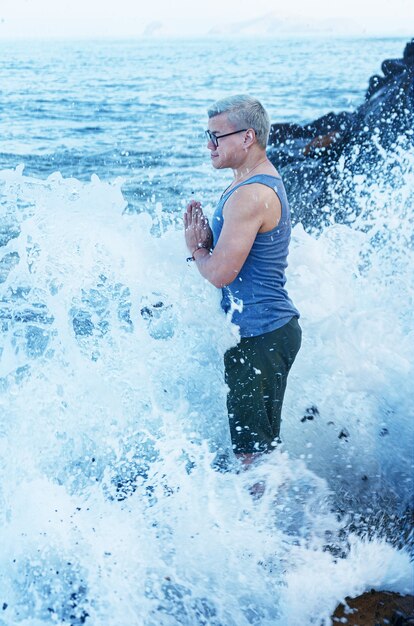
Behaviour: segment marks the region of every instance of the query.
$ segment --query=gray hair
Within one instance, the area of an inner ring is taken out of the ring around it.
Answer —
[[[257,140],[261,147],[266,148],[270,130],[270,120],[268,115],[262,104],[256,99],[247,95],[235,95],[216,101],[208,110],[208,117],[212,118],[225,112],[229,122],[236,127],[240,128],[254,128]]]

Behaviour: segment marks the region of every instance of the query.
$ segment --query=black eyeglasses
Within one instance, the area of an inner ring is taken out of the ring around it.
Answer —
[[[222,138],[242,132],[249,130],[250,129],[240,129],[240,130],[225,134],[221,135],[217,135],[209,130],[205,130],[205,134],[208,140],[212,142],[215,148],[219,147],[218,146],[218,139]]]

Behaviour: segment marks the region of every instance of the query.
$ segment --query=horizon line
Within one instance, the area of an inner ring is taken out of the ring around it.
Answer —
[[[3,35],[0,31],[0,41],[23,41],[27,40],[34,41],[111,41],[115,42],[128,41],[138,41],[180,40],[199,41],[211,40],[240,39],[270,40],[276,38],[302,39],[311,38],[330,39],[334,38],[343,39],[413,39],[413,33],[377,32],[369,32],[365,33],[357,32],[287,32],[271,34],[227,33],[208,33],[200,35],[181,33],[158,34],[150,35],[144,33],[119,35],[92,34],[75,34],[61,35],[41,34]]]

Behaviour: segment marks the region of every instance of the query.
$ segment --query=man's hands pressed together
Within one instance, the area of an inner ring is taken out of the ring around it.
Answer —
[[[204,249],[208,251],[213,247],[213,235],[206,216],[203,213],[200,202],[193,200],[187,205],[187,207],[183,217],[185,230],[185,240],[190,253],[194,258],[194,253],[198,250]]]

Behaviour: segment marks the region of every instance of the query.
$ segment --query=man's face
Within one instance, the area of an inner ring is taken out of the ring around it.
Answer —
[[[213,167],[217,169],[230,168],[236,168],[245,156],[245,151],[243,146],[244,138],[244,133],[240,132],[218,139],[218,146],[214,145],[213,141],[209,140],[206,147],[210,150],[211,160]],[[209,119],[208,124],[208,129],[217,136],[224,135],[240,130],[228,121],[226,112]]]

